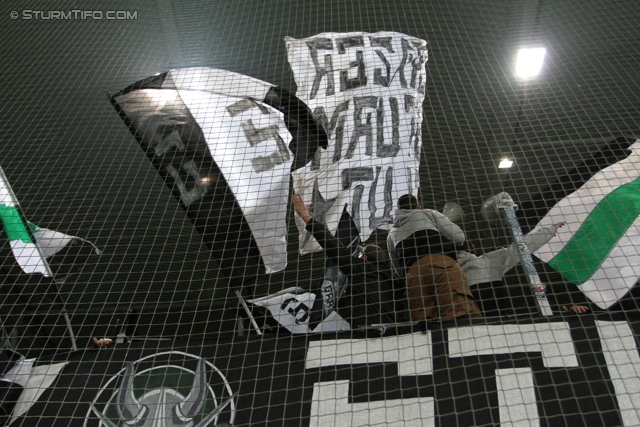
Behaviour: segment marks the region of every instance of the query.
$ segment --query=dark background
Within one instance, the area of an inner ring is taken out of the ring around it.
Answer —
[[[287,61],[284,37],[305,38],[322,32],[397,31],[429,41],[428,77],[424,107],[421,199],[423,206],[441,210],[447,200],[459,203],[466,213],[465,230],[485,252],[508,243],[502,230],[491,230],[478,211],[484,199],[507,190],[518,204],[526,201],[595,152],[600,145],[621,136],[640,137],[640,8],[636,0],[432,1],[218,1],[94,2],[78,0],[63,2],[3,1],[0,7],[0,49],[3,67],[0,112],[0,162],[29,220],[37,225],[89,239],[104,253],[67,282],[61,290],[82,348],[92,336],[113,336],[115,324],[131,307],[140,313],[138,334],[168,337],[233,333],[238,304],[224,277],[220,277],[207,248],[105,96],[143,78],[178,67],[209,66],[245,74],[296,91],[293,76]],[[2,275],[0,315],[22,352],[69,348],[58,307],[42,299],[42,291],[29,284],[16,265],[5,238],[0,244]],[[256,297],[294,285],[309,287],[319,280],[324,262],[321,255],[298,257],[296,231],[290,227],[289,267],[255,289]],[[126,10],[137,13],[136,20],[11,20],[10,11],[36,10]],[[516,52],[523,45],[541,45],[548,49],[541,75],[525,82],[514,77]],[[507,278],[517,314],[535,313],[524,279],[515,273]],[[583,301],[581,294],[539,265],[558,302]],[[496,169],[501,156],[514,157],[516,165],[508,172]],[[371,240],[384,241],[383,232]]]

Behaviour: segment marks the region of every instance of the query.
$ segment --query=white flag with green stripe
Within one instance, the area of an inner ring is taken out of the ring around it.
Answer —
[[[74,236],[70,236],[56,231],[40,228],[28,222],[25,217],[5,175],[0,167],[0,217],[6,234],[9,240],[12,251],[17,262],[25,273],[40,273],[48,277],[55,277],[59,279],[75,271],[85,260],[87,256],[101,253],[91,242]]]
[[[566,220],[567,226],[559,229],[555,237],[534,254],[564,276],[566,280],[578,286],[583,293],[599,307],[605,309],[613,305],[631,289],[640,277],[640,139],[628,148],[633,152],[628,157],[598,172],[581,187],[557,203],[537,225],[536,229]]]

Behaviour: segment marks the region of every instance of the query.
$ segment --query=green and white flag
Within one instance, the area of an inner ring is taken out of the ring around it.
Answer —
[[[538,224],[536,229],[562,221],[567,223],[548,244],[538,250],[535,255],[563,275],[566,280],[577,285],[583,293],[599,307],[605,309],[613,305],[631,289],[640,277],[640,139],[629,147],[632,152],[628,157],[598,172],[581,187],[557,203]]]
[[[40,273],[47,277],[53,277],[60,279],[76,271],[89,255],[100,254],[99,250],[89,241],[55,231],[37,227],[27,221],[16,197],[11,188],[4,172],[0,167],[0,217],[6,233],[9,239],[12,251],[17,262],[25,273]]]

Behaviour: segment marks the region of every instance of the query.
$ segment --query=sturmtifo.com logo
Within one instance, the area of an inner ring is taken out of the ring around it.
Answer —
[[[181,427],[232,426],[235,416],[235,396],[225,376],[212,364],[199,356],[175,351],[153,354],[134,362],[126,362],[125,367],[105,384],[97,394],[87,414],[84,426],[129,427]]]

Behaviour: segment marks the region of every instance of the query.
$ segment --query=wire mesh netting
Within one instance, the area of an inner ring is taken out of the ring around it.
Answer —
[[[640,425],[637,283],[640,276],[640,71],[637,45],[640,10],[634,1],[448,1],[202,2],[190,1],[53,3],[3,1],[0,51],[4,60],[0,161],[2,377],[0,383],[0,422],[23,426],[220,425]]]

